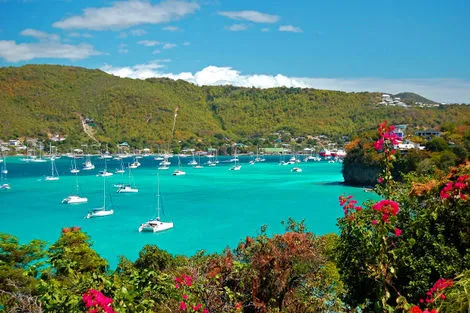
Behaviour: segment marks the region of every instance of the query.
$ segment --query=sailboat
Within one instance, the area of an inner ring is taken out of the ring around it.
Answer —
[[[122,159],[120,160],[121,162],[120,168],[116,170],[116,173],[123,174],[125,172],[123,160]]]
[[[186,172],[181,169],[181,163],[180,156],[178,153],[178,169],[177,169],[171,174],[174,176],[179,176],[186,175]]]
[[[251,153],[250,158],[249,164],[252,165],[256,164],[255,163],[255,158],[253,153]]]
[[[10,188],[9,184],[7,183],[6,182],[8,171],[6,165],[6,160],[5,156],[3,156],[1,165],[0,180],[0,190],[9,190]]]
[[[158,184],[157,191],[157,217],[153,219],[151,219],[144,223],[140,225],[139,229],[139,233],[140,232],[144,231],[159,232],[173,228],[174,226],[173,222],[162,222],[160,218],[160,209],[161,211],[160,202],[160,185],[159,176],[157,172],[157,182],[158,180],[157,186]]]
[[[106,177],[103,177],[103,206],[99,208],[95,208],[90,211],[85,217],[86,218],[101,217],[109,215],[111,215],[115,212],[112,210],[107,210],[106,205]]]
[[[139,167],[140,165],[141,167],[141,164],[137,159],[135,156],[134,160],[135,161],[128,166],[131,169],[135,169]]]
[[[39,157],[34,156],[33,155],[29,161],[37,163],[43,163],[48,161],[42,157],[42,152],[44,147],[41,145],[39,145]]]
[[[55,165],[55,159],[52,158],[51,161],[51,175],[45,177],[45,181],[55,181],[59,180],[59,177],[57,169]]]
[[[84,197],[81,197],[78,195],[79,193],[78,176],[76,172],[75,174],[76,178],[76,194],[74,195],[69,196],[61,201],[63,202],[61,203],[68,204],[77,204],[84,203],[88,202],[88,199]]]
[[[4,175],[8,174],[8,171],[6,165],[7,164],[5,156],[3,155],[1,160],[0,158],[0,161],[2,164],[1,174],[5,174]]]
[[[188,165],[193,166],[199,165],[198,164],[198,163],[195,159],[195,155],[193,150],[192,152],[192,159],[189,163],[188,161]]]
[[[95,176],[102,176],[100,177],[108,176],[112,176],[113,174],[112,172],[108,172],[107,169],[107,161],[105,158],[104,161],[105,165],[104,170],[99,171],[97,175]]]
[[[71,166],[70,173],[75,174],[79,173],[80,171],[77,167],[75,155],[73,155],[71,162]]]
[[[241,169],[241,165],[239,164],[239,160],[237,154],[236,148],[235,147],[234,158],[230,160],[235,163],[234,164],[230,169],[231,170],[235,171],[239,171]]]
[[[86,160],[84,164],[83,162],[82,170],[91,170],[95,169],[95,167],[92,163],[89,155],[87,155],[87,159]]]
[[[162,160],[159,164],[158,170],[167,170],[169,169],[169,165],[171,165],[171,163],[172,162],[168,161],[168,157],[169,156],[165,155],[163,161]]]
[[[195,164],[197,165],[193,166],[194,168],[199,169],[203,168],[205,167],[201,165],[201,161],[200,159],[201,157],[202,156],[198,155],[198,160],[199,162]]]
[[[128,184],[119,186],[118,190],[117,188],[117,193],[136,193],[139,191],[136,187],[131,185],[131,169],[129,166],[129,182]]]

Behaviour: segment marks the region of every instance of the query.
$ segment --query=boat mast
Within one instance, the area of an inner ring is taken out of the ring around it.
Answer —
[[[159,174],[157,171],[157,220],[160,220],[160,187],[159,178]]]
[[[103,196],[103,200],[104,206],[103,204],[103,209],[106,210],[106,176],[103,176],[104,187],[103,191],[104,189]]]

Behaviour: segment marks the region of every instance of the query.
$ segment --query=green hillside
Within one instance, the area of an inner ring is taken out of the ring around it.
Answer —
[[[403,92],[395,95],[394,96],[394,97],[398,97],[403,101],[410,104],[415,104],[416,102],[420,102],[426,104],[437,104],[437,102],[428,99],[415,93],[409,92]]]
[[[76,67],[49,65],[27,65],[20,67],[0,68],[0,140],[25,136],[47,138],[47,134],[58,133],[68,136],[67,142],[72,144],[85,142],[87,138],[81,126],[80,117],[93,119],[95,136],[100,142],[113,144],[124,140],[137,147],[158,144],[169,144],[175,108],[179,107],[173,146],[179,141],[186,146],[209,146],[231,141],[254,141],[260,137],[267,137],[273,132],[284,130],[295,136],[324,134],[336,139],[345,134],[356,134],[366,129],[371,129],[384,119],[412,126],[434,127],[442,123],[470,120],[470,108],[461,106],[451,106],[433,109],[386,107],[378,105],[380,93],[352,93],[311,89],[289,88],[255,89],[227,86],[199,87],[184,81],[175,81],[168,79],[156,79],[138,80],[119,78],[101,71]]]

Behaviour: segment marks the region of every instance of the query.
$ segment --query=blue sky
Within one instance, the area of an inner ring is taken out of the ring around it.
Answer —
[[[308,87],[350,91],[380,91],[387,92],[414,91],[437,101],[470,103],[470,1],[464,0],[406,0],[365,0],[361,1],[341,0],[318,1],[310,0],[204,0],[198,1],[182,0],[152,1],[143,0],[123,1],[61,0],[0,0],[0,66],[20,66],[28,63],[73,65],[100,69],[115,75],[134,78],[162,77],[181,78],[200,85],[228,84],[266,88],[280,86]]]

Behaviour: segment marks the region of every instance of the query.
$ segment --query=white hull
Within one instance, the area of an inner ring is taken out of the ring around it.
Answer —
[[[95,176],[106,177],[113,176],[113,173],[105,171],[101,171]]]
[[[28,161],[38,163],[43,163],[48,161],[45,159],[31,159]]]
[[[294,167],[296,168],[292,168],[291,171],[294,172],[302,172],[302,169],[300,168]]]
[[[186,172],[185,172],[181,170],[176,170],[171,174],[174,176],[179,176],[186,175]]]
[[[81,171],[77,169],[74,169],[70,170],[70,172],[71,173],[75,174],[80,172]]]
[[[152,220],[140,225],[139,230],[139,232],[147,231],[154,232],[159,232],[167,230],[173,228],[174,226],[172,222],[163,222],[155,220]]]
[[[121,174],[121,173],[125,173],[125,170],[117,170],[116,173]]]
[[[55,181],[59,180],[59,177],[55,176],[46,176],[45,179],[45,181]]]
[[[162,166],[158,167],[158,170],[167,170],[170,168],[167,166]]]
[[[9,190],[10,188],[9,184],[3,184],[0,186],[0,190]]]
[[[67,204],[77,204],[84,203],[88,202],[88,199],[86,198],[74,195],[66,198],[62,201],[62,203]]]
[[[241,166],[239,165],[235,166],[233,166],[229,169],[235,171],[239,171],[241,168]]]
[[[138,191],[138,189],[137,188],[133,188],[129,186],[124,186],[126,187],[121,187],[116,191],[119,193],[137,193]]]
[[[111,215],[115,212],[112,210],[96,209],[89,213],[88,213],[86,217],[85,218],[101,217]]]

